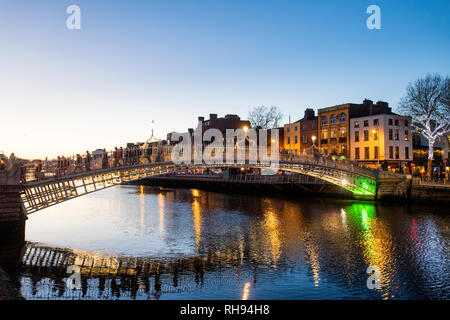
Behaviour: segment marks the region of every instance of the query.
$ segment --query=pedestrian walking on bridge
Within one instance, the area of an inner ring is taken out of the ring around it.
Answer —
[[[88,152],[90,151],[86,151],[85,164],[85,171],[90,171],[91,169],[91,163],[92,157],[90,153]]]

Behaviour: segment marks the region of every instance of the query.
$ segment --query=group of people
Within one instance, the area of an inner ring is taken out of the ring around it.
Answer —
[[[115,147],[113,151],[109,152],[104,149],[100,152],[92,152],[87,151],[84,155],[80,154],[70,157],[62,156],[58,156],[56,160],[52,161],[46,161],[44,166],[49,172],[53,166],[56,176],[62,176],[71,173],[79,173],[89,171],[95,168],[106,169],[112,167],[127,166],[134,165],[145,162],[151,162],[151,155],[156,152],[150,147],[145,148],[141,146],[134,146],[132,147]],[[43,168],[42,161],[39,160],[35,165],[34,170],[36,174],[36,179],[40,179]]]

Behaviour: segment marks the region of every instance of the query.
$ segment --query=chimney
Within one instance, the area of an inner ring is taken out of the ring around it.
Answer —
[[[204,121],[204,117],[200,116],[198,117],[198,121],[203,123]]]
[[[363,104],[363,105],[367,106],[371,106],[373,103],[373,101],[368,99],[364,99]]]
[[[217,119],[217,114],[210,113],[209,116],[210,120],[214,120]]]
[[[379,102],[375,103],[383,109],[387,109],[389,104],[387,102],[381,101],[377,101]]]
[[[315,113],[313,109],[311,108],[307,108],[305,111],[304,115],[304,119],[307,120],[313,119],[315,117]]]

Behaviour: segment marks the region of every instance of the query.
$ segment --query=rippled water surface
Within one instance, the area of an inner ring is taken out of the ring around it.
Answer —
[[[214,193],[192,189],[165,189],[137,186],[120,186],[78,198],[33,214],[27,222],[27,249],[24,253],[19,279],[22,295],[29,299],[450,299],[449,241],[450,237],[448,207],[391,205],[319,199],[302,199]],[[79,266],[81,283],[78,289],[69,290],[65,284],[68,277],[67,266]],[[367,286],[367,266],[378,266],[380,273],[380,289],[369,290]]]

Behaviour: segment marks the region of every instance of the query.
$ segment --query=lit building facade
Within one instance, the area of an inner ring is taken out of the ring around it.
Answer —
[[[284,125],[283,131],[284,149],[288,152],[292,153],[299,156],[300,152],[300,120],[297,121],[293,123],[285,124]]]
[[[350,119],[350,159],[373,167],[382,166],[387,166],[387,169],[399,170],[408,166],[413,158],[413,150],[411,126],[411,117],[401,116],[390,112],[353,118]]]
[[[372,100],[365,99],[362,104],[347,103],[330,107],[322,108],[318,110],[318,145],[320,152],[326,155],[338,155],[346,157],[351,157],[351,153],[350,151],[352,142],[349,136],[351,126],[350,119],[384,113],[392,113],[387,103],[379,100],[375,105]]]
[[[349,156],[349,142],[348,138],[349,126],[349,115],[351,104],[345,104],[324,108],[318,110],[318,145],[320,152],[324,154],[343,155],[347,157]]]
[[[305,151],[312,148],[313,142],[312,138],[313,136],[317,138],[318,132],[317,118],[313,109],[307,108],[305,111],[303,118],[293,123],[287,124],[284,125],[283,136],[283,140],[284,150],[289,151],[294,154],[297,155],[303,154]]]

